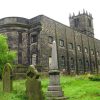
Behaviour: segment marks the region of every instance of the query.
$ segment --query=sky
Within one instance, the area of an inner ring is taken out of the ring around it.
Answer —
[[[88,13],[91,13],[93,17],[94,30],[95,38],[100,39],[100,30],[99,26],[100,20],[100,5],[99,0],[0,0],[0,18],[9,17],[22,17],[29,18],[29,19],[42,14],[43,15],[47,16],[55,20],[68,26],[69,26],[69,14],[73,14],[74,11],[75,15],[77,15],[79,11],[82,12],[83,10],[84,9],[88,11]]]

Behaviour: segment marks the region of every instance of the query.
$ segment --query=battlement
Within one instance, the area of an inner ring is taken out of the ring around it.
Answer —
[[[74,14],[69,14],[69,19],[72,19],[77,16],[81,16],[82,15],[83,16],[84,15],[89,17],[93,19],[92,14],[89,12],[83,9],[82,13],[80,10],[76,16],[74,12],[72,13]]]

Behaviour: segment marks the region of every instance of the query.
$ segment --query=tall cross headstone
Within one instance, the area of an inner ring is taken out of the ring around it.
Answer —
[[[26,93],[28,97],[28,100],[44,100],[43,97],[42,89],[41,82],[39,77],[40,77],[38,72],[34,66],[32,64],[28,69],[27,74],[26,87]]]
[[[49,68],[49,74],[50,80],[47,92],[47,99],[50,100],[56,100],[54,99],[59,100],[57,99],[62,100],[66,100],[66,97],[64,97],[64,94],[60,85],[60,73],[58,69],[58,65],[57,54],[56,43],[57,42],[53,41],[52,50],[52,57],[51,64]]]

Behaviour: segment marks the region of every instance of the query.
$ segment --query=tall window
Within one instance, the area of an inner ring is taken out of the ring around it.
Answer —
[[[51,45],[53,42],[53,37],[51,36],[48,37],[48,41]]]
[[[90,19],[88,19],[89,28],[90,27],[92,27],[92,24]]]
[[[73,49],[73,44],[72,43],[68,43],[70,44],[68,45],[69,49]]]
[[[79,64],[82,65],[82,59],[79,59]]]
[[[89,62],[90,61],[86,60],[86,66],[89,66]]]
[[[61,66],[64,67],[65,67],[65,57],[63,56],[61,56]]]
[[[91,49],[91,53],[93,56],[94,53],[93,49]]]
[[[74,66],[74,58],[70,58],[70,66],[73,70]]]
[[[81,71],[83,71],[82,59],[79,59],[78,62],[78,67],[80,68],[77,68]]]
[[[95,62],[93,62],[91,63],[92,67],[92,69],[95,73],[96,69],[95,66]]]
[[[77,45],[77,50],[81,52],[81,46],[79,45]]]
[[[75,27],[78,27],[79,25],[79,18],[75,18],[77,19],[74,19],[74,23]]]
[[[88,50],[85,46],[84,51],[86,53],[88,53]]]
[[[99,52],[97,50],[97,56],[99,56]]]
[[[89,62],[90,61],[86,60],[86,71],[89,71]]]
[[[31,35],[31,43],[33,43],[37,42],[37,35]]]
[[[59,40],[59,44],[62,48],[64,45],[64,40]]]

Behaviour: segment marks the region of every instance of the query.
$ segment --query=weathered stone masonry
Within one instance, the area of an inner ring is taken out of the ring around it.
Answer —
[[[58,62],[59,68],[62,69],[66,69],[68,73],[78,73],[76,74],[88,72],[94,73],[99,72],[100,74],[100,40],[95,39],[94,36],[93,27],[92,16],[87,14],[88,13],[83,13],[76,16],[74,15],[69,17],[70,23],[70,27],[69,27],[58,22],[43,15],[41,15],[31,19],[22,18],[18,17],[9,17],[1,19],[0,20],[0,33],[8,36],[9,49],[13,50],[17,50],[18,57],[17,58],[15,62],[19,64],[28,65],[33,64],[40,64],[44,66],[47,69],[51,61],[51,49],[53,40],[55,40],[57,44]]]

